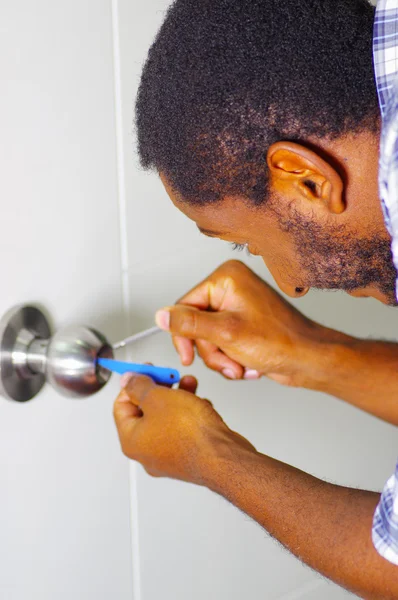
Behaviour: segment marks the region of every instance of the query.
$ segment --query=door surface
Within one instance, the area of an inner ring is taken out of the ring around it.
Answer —
[[[69,323],[91,324],[114,340],[125,331],[122,300],[114,96],[113,48],[111,4],[106,0],[56,2],[20,0],[0,3],[0,133],[0,184],[1,314],[17,303],[37,303],[47,309],[55,327]],[[132,599],[128,466],[120,452],[112,420],[112,402],[117,385],[114,381],[103,392],[88,400],[76,401],[60,397],[48,388],[33,400],[23,405],[0,399],[0,595],[3,600]]]

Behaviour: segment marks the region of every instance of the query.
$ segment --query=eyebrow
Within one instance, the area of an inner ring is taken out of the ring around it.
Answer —
[[[221,233],[206,229],[199,227],[198,226],[199,231],[203,234],[212,237],[217,237],[221,235]]]

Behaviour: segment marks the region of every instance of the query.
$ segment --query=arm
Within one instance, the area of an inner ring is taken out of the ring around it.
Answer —
[[[322,326],[305,317],[242,263],[235,261],[228,261],[180,300],[178,304],[160,312],[157,316],[159,326],[172,333],[175,345],[184,365],[190,365],[194,358],[194,345],[208,367],[234,379],[258,377],[264,375],[282,384],[322,391],[344,400],[388,422],[398,425],[398,344],[360,340]]]
[[[333,331],[333,339],[328,342],[323,358],[320,354],[315,362],[316,367],[308,379],[308,388],[324,392],[343,400],[394,425],[398,425],[398,344],[386,342],[355,339]]]
[[[333,581],[366,599],[379,600],[393,600],[398,598],[398,568],[379,556],[371,542],[372,519],[380,494],[346,488],[324,482],[295,468],[258,453],[249,442],[236,433],[230,430],[208,402],[186,391],[161,388],[145,377],[133,377],[115,403],[114,413],[123,451],[129,457],[140,462],[151,475],[171,477],[205,486],[223,496],[255,520],[301,560]],[[182,380],[185,390],[191,389]]]
[[[256,452],[243,450],[235,446],[219,451],[216,460],[208,474],[208,486],[227,499],[257,522],[302,561],[329,579],[364,598],[375,600],[398,598],[398,568],[380,557],[373,546],[371,539],[372,520],[380,495],[375,493],[337,486],[322,481],[290,466]]]

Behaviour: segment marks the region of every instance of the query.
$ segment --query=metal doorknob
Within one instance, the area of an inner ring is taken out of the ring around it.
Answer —
[[[46,381],[58,392],[64,395],[77,398],[90,396],[100,390],[111,377],[111,373],[99,367],[96,360],[100,357],[113,358],[112,347],[103,335],[90,327],[74,325],[60,329],[52,337],[47,319],[38,308],[31,306],[17,306],[9,311],[0,322],[0,393],[7,398],[21,402],[31,399],[40,391]]]

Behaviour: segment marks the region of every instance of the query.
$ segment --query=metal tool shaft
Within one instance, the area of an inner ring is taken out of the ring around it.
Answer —
[[[151,336],[162,331],[159,327],[155,326],[154,327],[130,336],[112,345],[114,351],[124,347]]]

